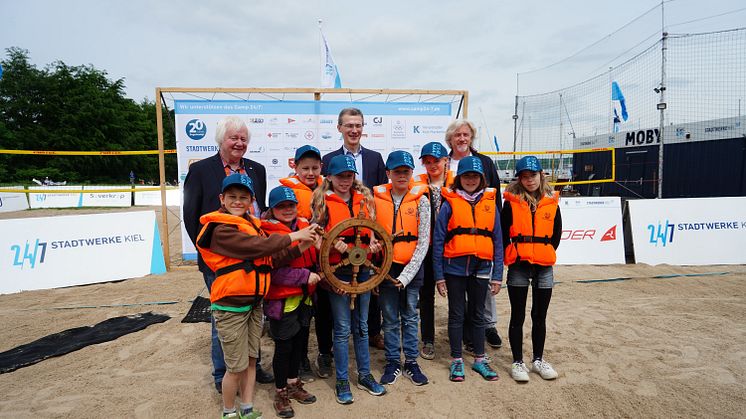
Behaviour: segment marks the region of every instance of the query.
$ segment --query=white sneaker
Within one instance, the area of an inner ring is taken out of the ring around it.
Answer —
[[[558,374],[553,368],[550,364],[542,359],[537,359],[532,362],[532,370],[540,375],[543,379],[547,380],[551,380],[557,378]]]
[[[529,382],[529,377],[528,369],[524,362],[513,362],[511,370],[511,376],[515,381],[520,382]]]

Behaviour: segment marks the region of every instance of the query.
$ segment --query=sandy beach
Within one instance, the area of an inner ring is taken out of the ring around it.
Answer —
[[[469,369],[464,383],[448,382],[447,306],[444,298],[436,297],[436,360],[420,362],[431,383],[418,388],[405,379],[397,380],[383,397],[374,397],[354,388],[355,403],[343,407],[334,401],[332,379],[316,380],[305,387],[319,398],[314,405],[293,404],[298,418],[355,417],[439,418],[454,417],[742,417],[746,402],[746,266],[654,266],[638,265],[582,266],[558,266],[554,272],[558,282],[550,306],[545,357],[559,371],[559,379],[549,382],[532,373],[530,383],[518,384],[509,377],[511,357],[506,335],[510,309],[505,288],[497,297],[500,319],[497,327],[506,341],[501,349],[487,349],[501,378],[496,382],[486,382]],[[173,417],[207,418],[219,416],[222,401],[213,388],[209,352],[209,323],[189,324],[180,323],[196,295],[206,295],[202,278],[196,267],[177,264],[169,274],[84,286],[0,295],[0,311],[3,325],[0,352],[54,333],[78,326],[92,325],[111,317],[151,311],[173,317],[168,321],[106,343],[89,346],[78,351],[0,375],[0,417],[92,418],[101,416],[142,418]],[[272,384],[257,386],[255,405],[268,417],[274,417],[270,396]],[[0,219],[65,214],[70,211],[44,210],[0,214]],[[371,348],[372,370],[379,379],[384,364],[383,352]],[[273,345],[269,337],[263,337],[264,366],[269,368]],[[523,335],[526,358],[530,353],[530,316]],[[625,280],[604,282],[577,282],[585,279],[630,278]],[[311,356],[316,356],[315,337],[311,336]],[[173,239],[170,247],[175,254],[180,245]]]

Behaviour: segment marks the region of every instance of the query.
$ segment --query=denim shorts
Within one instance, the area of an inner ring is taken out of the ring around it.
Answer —
[[[507,278],[507,286],[526,287],[530,284],[535,288],[548,289],[552,289],[554,284],[553,275],[553,270],[552,266],[545,266],[533,264],[526,262],[520,262],[512,264],[508,267]]]

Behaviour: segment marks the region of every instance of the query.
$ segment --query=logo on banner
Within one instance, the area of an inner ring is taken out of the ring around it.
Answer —
[[[325,140],[333,139],[331,138],[333,137],[332,134],[330,132],[324,132],[321,134],[321,138]]]
[[[304,135],[304,138],[309,141],[314,139],[315,135],[314,135],[313,131],[309,130],[307,130]]]
[[[335,120],[331,119],[320,119],[319,123],[324,124],[334,124],[335,122]]]
[[[650,224],[646,227],[649,231],[649,243],[653,244],[657,247],[660,242],[664,248],[668,243],[672,243],[674,239],[674,225],[667,220],[662,223],[660,221],[656,224],[658,225]]]
[[[615,225],[605,232],[600,241],[604,242],[605,241],[611,241],[616,240],[616,225]]]
[[[193,140],[200,140],[206,136],[207,130],[206,124],[202,120],[198,119],[193,119],[188,121],[185,128],[186,133],[189,138]]]
[[[296,120],[292,118],[287,117],[289,118],[287,118],[287,123],[290,124],[296,122]]]
[[[391,130],[392,128],[392,138],[406,138],[406,128],[404,123],[400,120],[396,120],[392,125]]]
[[[35,242],[31,247],[28,241],[26,241],[23,252],[21,252],[21,245],[12,245],[9,251],[14,252],[13,265],[23,269],[27,262],[31,269],[35,268],[37,263],[44,263],[46,254],[47,244],[46,242],[40,242],[37,238]]]
[[[382,117],[378,116],[377,117],[373,117],[372,120],[374,125],[382,125]]]
[[[264,123],[264,119],[262,118],[250,118],[249,121],[250,123],[255,124],[260,124]]]

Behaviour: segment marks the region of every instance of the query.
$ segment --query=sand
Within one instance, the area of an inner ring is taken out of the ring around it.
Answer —
[[[353,417],[441,418],[450,417],[562,417],[594,416],[617,417],[743,417],[746,399],[746,266],[656,267],[637,265],[556,267],[557,281],[549,311],[545,357],[560,373],[555,381],[544,381],[532,372],[530,383],[518,384],[508,376],[511,358],[508,340],[500,349],[487,349],[501,378],[496,382],[486,382],[469,369],[464,383],[448,382],[447,304],[444,298],[436,297],[436,360],[419,360],[431,383],[418,388],[403,378],[388,387],[388,394],[377,398],[354,388],[355,402],[347,407],[334,402],[332,379],[318,379],[305,387],[319,398],[315,405],[294,405],[297,418]],[[148,418],[167,417],[218,418],[222,402],[212,385],[209,351],[209,323],[181,324],[193,298],[205,291],[201,274],[193,267],[179,267],[168,274],[86,286],[26,292],[0,296],[1,331],[0,352],[68,328],[94,324],[111,317],[150,311],[168,314],[172,319],[110,342],[92,346],[0,376],[0,416],[69,418],[118,417]],[[274,417],[270,395],[274,385],[257,385],[255,404],[268,417]],[[499,331],[505,338],[510,309],[505,289],[498,295]],[[4,218],[79,213],[66,210],[43,210],[0,214]],[[372,370],[378,379],[383,371],[384,353],[371,348]],[[273,344],[267,336],[263,339],[264,367],[269,367]],[[530,322],[527,318],[524,337],[524,352],[530,357]],[[631,277],[617,282],[582,283],[577,280]],[[656,275],[722,273],[718,275],[654,278]],[[311,338],[311,356],[316,356],[315,341]]]

